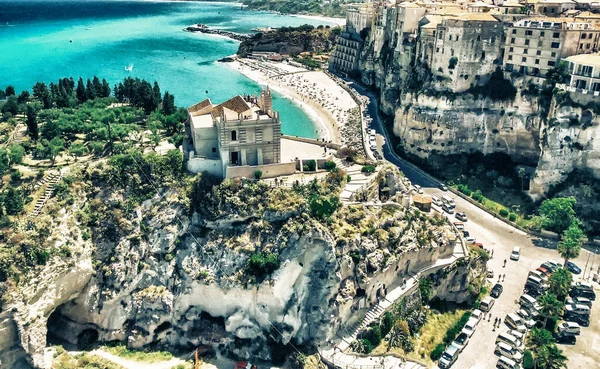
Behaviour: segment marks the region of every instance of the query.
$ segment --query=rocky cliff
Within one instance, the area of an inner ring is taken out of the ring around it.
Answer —
[[[156,347],[189,350],[200,345],[209,345],[230,356],[279,361],[288,344],[311,346],[333,336],[339,327],[352,321],[384,291],[400,283],[405,276],[453,253],[456,236],[443,218],[432,217],[398,205],[372,208],[359,205],[337,209],[326,222],[318,214],[329,193],[335,195],[346,178],[343,172],[333,172],[322,182],[294,188],[273,188],[261,183],[228,180],[218,186],[207,179],[193,180],[190,186],[164,186],[138,202],[132,201],[132,190],[111,185],[111,169],[100,163],[85,167],[71,178],[70,193],[77,201],[51,200],[44,218],[51,230],[46,242],[52,255],[44,266],[23,272],[17,281],[5,281],[0,323],[0,359],[2,366],[48,368],[51,360],[44,349],[53,342],[78,349],[102,342],[121,341],[133,348]],[[398,171],[388,168],[374,180],[374,188],[385,188],[386,196],[403,188]],[[35,235],[21,229],[14,234],[22,242]],[[314,196],[325,196],[317,204]]]
[[[359,68],[362,81],[365,85],[371,86],[380,93],[380,111],[393,119],[393,132],[398,137],[401,148],[408,155],[422,159],[433,169],[439,164],[443,170],[445,157],[477,153],[487,154],[506,153],[516,164],[530,166],[536,170],[531,173],[532,183],[530,195],[536,198],[547,195],[551,187],[560,183],[574,170],[588,170],[596,176],[600,175],[600,167],[596,147],[600,144],[595,133],[599,120],[594,112],[594,104],[598,104],[598,97],[572,92],[567,99],[558,89],[539,91],[531,86],[530,81],[523,77],[498,72],[498,76],[482,75],[478,82],[465,92],[456,93],[444,87],[443,83],[414,57],[415,44],[391,45],[384,43],[382,48],[376,50],[376,34],[372,33],[366,41],[360,56]]]
[[[285,27],[268,32],[259,32],[241,43],[238,50],[238,55],[245,56],[253,52],[272,52],[294,56],[303,52],[319,53],[328,52],[332,50],[335,44],[336,34],[340,33],[338,28],[333,29],[328,26],[316,28],[308,25],[297,27]]]

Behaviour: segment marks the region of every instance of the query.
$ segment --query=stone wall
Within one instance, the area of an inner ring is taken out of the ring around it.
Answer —
[[[222,164],[221,160],[213,160],[209,159],[201,158],[190,157],[187,162],[187,168],[190,172],[195,173],[207,172],[218,177],[223,177]]]
[[[230,178],[242,177],[251,178],[255,178],[255,171],[262,171],[262,178],[270,178],[294,174],[296,171],[296,162],[290,162],[288,163],[281,163],[264,165],[248,166],[233,166],[227,167],[227,177]]]

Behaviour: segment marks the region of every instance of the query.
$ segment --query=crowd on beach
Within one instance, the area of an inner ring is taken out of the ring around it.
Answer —
[[[355,144],[356,139],[343,133],[348,122],[354,120],[357,106],[352,97],[325,74],[317,72],[311,72],[288,63],[275,63],[251,59],[237,59],[241,66],[262,74],[272,86],[291,89],[299,96],[302,102],[323,109],[331,118],[334,135],[340,138],[342,144]]]

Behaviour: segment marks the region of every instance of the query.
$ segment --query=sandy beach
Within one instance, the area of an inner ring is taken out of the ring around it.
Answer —
[[[300,15],[296,14],[294,15],[290,15],[290,16],[308,19],[326,22],[335,24],[338,26],[343,26],[347,23],[345,18],[337,18],[321,16],[313,15]]]
[[[311,71],[284,63],[260,61],[249,59],[240,59],[228,64],[232,67],[256,82],[266,86],[292,100],[302,108],[319,127],[319,138],[336,143],[341,143],[340,131],[346,124],[350,111],[357,106],[351,96],[334,81],[322,71]]]

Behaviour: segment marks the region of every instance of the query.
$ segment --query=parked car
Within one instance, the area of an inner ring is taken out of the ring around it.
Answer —
[[[472,336],[476,328],[478,322],[476,319],[472,318],[470,318],[467,322],[463,328],[461,332],[466,334],[470,337]]]
[[[543,282],[547,282],[548,278],[546,274],[545,273],[541,271],[536,269],[529,272],[528,277],[535,277],[543,281]]]
[[[483,316],[483,312],[482,311],[478,309],[474,309],[471,313],[470,317],[477,320],[477,324],[478,323],[482,320]]]
[[[516,313],[521,319],[522,317],[523,324],[529,329],[530,329],[536,325],[536,321],[535,320],[530,318],[529,313],[527,312],[523,309],[518,309]]]
[[[490,293],[490,296],[497,298],[502,294],[503,290],[503,286],[500,284],[495,284],[492,289]]]
[[[446,348],[446,349],[442,355],[438,363],[439,368],[444,369],[450,368],[456,361],[459,355],[460,351],[458,347],[451,345]]]
[[[552,275],[552,271],[550,269],[543,267],[539,267],[535,270],[542,273],[548,278]]]
[[[416,190],[419,194],[423,194],[424,192],[421,186],[419,185],[414,185],[414,186]]]
[[[437,206],[441,207],[443,203],[442,202],[438,197],[434,196],[432,196],[432,203]]]
[[[515,348],[505,343],[501,342],[496,345],[496,347],[494,353],[499,356],[504,356],[514,360],[519,363],[522,359],[522,353],[520,352]]]
[[[519,316],[514,313],[511,313],[506,316],[504,320],[506,325],[510,328],[518,331],[524,333],[527,331],[527,327],[525,326],[523,321]]]
[[[574,288],[570,291],[569,296],[574,297],[584,297],[593,301],[596,299],[596,295],[594,291],[592,290],[581,289],[577,288]]]
[[[569,260],[566,264],[566,268],[572,273],[578,275],[579,273],[580,275],[582,271],[577,265],[570,261]]]
[[[511,260],[518,261],[520,257],[520,248],[519,246],[515,246],[512,251],[510,257]]]
[[[552,273],[561,268],[562,268],[562,264],[557,262],[552,261],[548,261],[546,262],[541,264],[540,267],[547,269],[550,273]]]
[[[543,290],[542,290],[537,287],[530,284],[526,284],[524,288],[524,293],[533,297],[536,298],[539,296],[543,293]]]
[[[373,129],[369,129],[369,134],[373,136],[377,135],[376,134],[376,131]]]
[[[563,334],[557,333],[555,336],[557,343],[562,344],[568,344],[572,345],[576,344],[577,339],[576,336],[568,334]]]
[[[455,339],[452,343],[452,345],[458,348],[461,353],[463,350],[469,342],[469,336],[465,333],[461,332]]]
[[[447,191],[448,189],[446,185],[442,183],[440,183],[439,188],[443,191]]]
[[[592,305],[592,301],[590,299],[583,297],[579,296],[575,296],[573,297],[569,297],[567,300],[567,304],[571,304],[570,305],[574,304],[578,304],[588,306],[591,310]]]
[[[459,230],[465,229],[464,228],[464,224],[461,222],[453,222],[453,225]]]
[[[575,304],[573,305],[566,305],[565,308],[565,314],[577,314],[587,316],[589,317],[591,311],[589,307],[584,305],[579,304]]]
[[[503,342],[517,349],[521,350],[523,344],[523,340],[524,334],[520,332],[518,332],[514,330],[509,330],[509,331],[502,333],[499,334],[495,342],[497,345],[499,342]],[[517,336],[509,332],[517,332],[520,336],[522,338],[517,338]]]
[[[470,234],[468,230],[463,229],[462,231],[463,233],[463,237],[466,239],[464,240],[471,243],[475,243],[476,239],[472,236]]]
[[[493,306],[495,302],[495,301],[492,297],[488,296],[484,298],[480,303],[479,309],[485,312],[489,312]]]
[[[557,328],[558,333],[559,332],[565,332],[574,335],[579,335],[581,332],[580,326],[578,323],[565,321],[565,322],[560,323]]]
[[[515,337],[520,343],[524,342],[525,338],[525,333],[510,329],[506,332],[506,333],[511,336]],[[518,346],[515,347],[518,349],[522,349],[522,347]]]
[[[463,222],[467,222],[468,219],[466,214],[463,212],[457,212],[455,215],[456,218]]]
[[[504,356],[500,356],[496,365],[496,368],[503,369],[519,369],[521,368],[520,364],[511,359]]]
[[[448,203],[444,203],[442,206],[442,209],[449,214],[453,214],[454,213],[454,209],[447,204]]]
[[[580,326],[587,327],[589,326],[590,322],[589,316],[578,314],[570,314],[568,313],[564,315],[564,320],[568,322],[574,322],[579,324]]]

